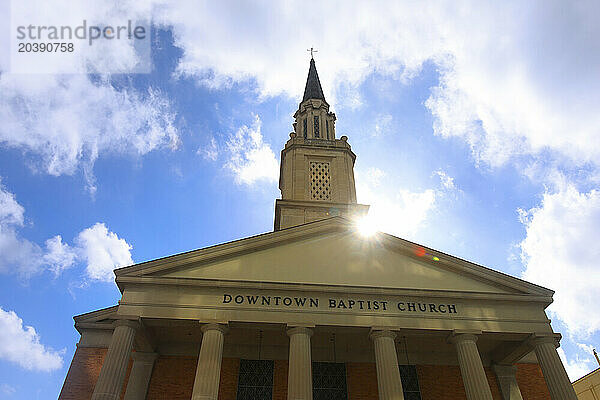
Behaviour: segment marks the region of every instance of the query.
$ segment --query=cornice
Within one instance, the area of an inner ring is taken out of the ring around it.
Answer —
[[[281,290],[292,291],[353,294],[399,296],[433,298],[465,299],[472,300],[506,301],[523,302],[538,302],[548,306],[552,301],[552,297],[528,294],[521,294],[455,291],[382,287],[315,284],[256,281],[218,280],[211,279],[158,277],[145,277],[124,276],[116,278],[121,287],[130,286],[147,286],[151,285],[180,287],[184,286],[191,287],[224,288],[254,290]]]

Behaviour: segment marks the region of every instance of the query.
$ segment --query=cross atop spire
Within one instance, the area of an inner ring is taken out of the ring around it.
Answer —
[[[315,64],[314,58],[311,58],[310,63],[309,71],[305,88],[304,95],[302,101],[303,102],[309,99],[317,99],[321,100],[326,103],[321,85],[319,79]],[[311,57],[312,55],[312,51],[316,51],[311,48]]]
[[[314,52],[318,52],[318,50],[316,50],[312,47],[309,49],[306,50],[309,51],[311,55],[311,59],[314,59],[313,54]]]

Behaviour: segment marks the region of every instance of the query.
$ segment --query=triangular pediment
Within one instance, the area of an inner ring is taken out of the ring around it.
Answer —
[[[362,237],[346,219],[338,217],[328,220],[258,236],[117,270],[117,279],[128,276],[182,280],[204,280],[360,287],[493,294],[529,294],[541,296],[552,296],[552,291],[489,269],[380,232],[371,238]]]

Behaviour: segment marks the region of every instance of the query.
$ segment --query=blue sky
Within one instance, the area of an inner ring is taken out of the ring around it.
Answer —
[[[477,2],[401,3],[385,8],[376,3],[357,3],[352,7],[330,4],[238,2],[203,3],[154,1],[125,3],[57,2],[50,8],[42,2],[28,1],[27,13],[17,5],[0,7],[5,32],[21,14],[34,21],[112,21],[116,15],[152,20],[151,74],[19,74],[11,60],[10,31],[0,42],[0,399],[56,399],[78,341],[71,316],[115,304],[120,297],[111,276],[114,268],[272,230],[280,151],[287,139],[308,71],[308,47],[318,48],[315,58],[325,95],[337,115],[337,134],[347,135],[357,158],[355,169],[359,202],[372,205],[370,213],[379,229],[556,290],[549,312],[555,330],[564,334],[560,353],[573,380],[596,368],[590,348],[600,346],[600,317],[593,312],[600,293],[599,250],[600,226],[600,118],[597,110],[600,103],[598,3],[582,1],[575,5],[557,2],[505,2],[501,6]],[[91,46],[76,66],[136,62],[128,42],[110,47]],[[296,17],[302,8],[314,10],[301,25]],[[39,68],[64,67],[54,57]]]

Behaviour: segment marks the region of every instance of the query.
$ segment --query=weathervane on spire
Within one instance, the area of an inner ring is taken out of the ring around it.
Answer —
[[[314,52],[318,52],[318,50],[314,50],[314,48],[312,47],[309,49],[306,50],[309,51],[311,55],[311,59],[314,59],[313,54]]]

